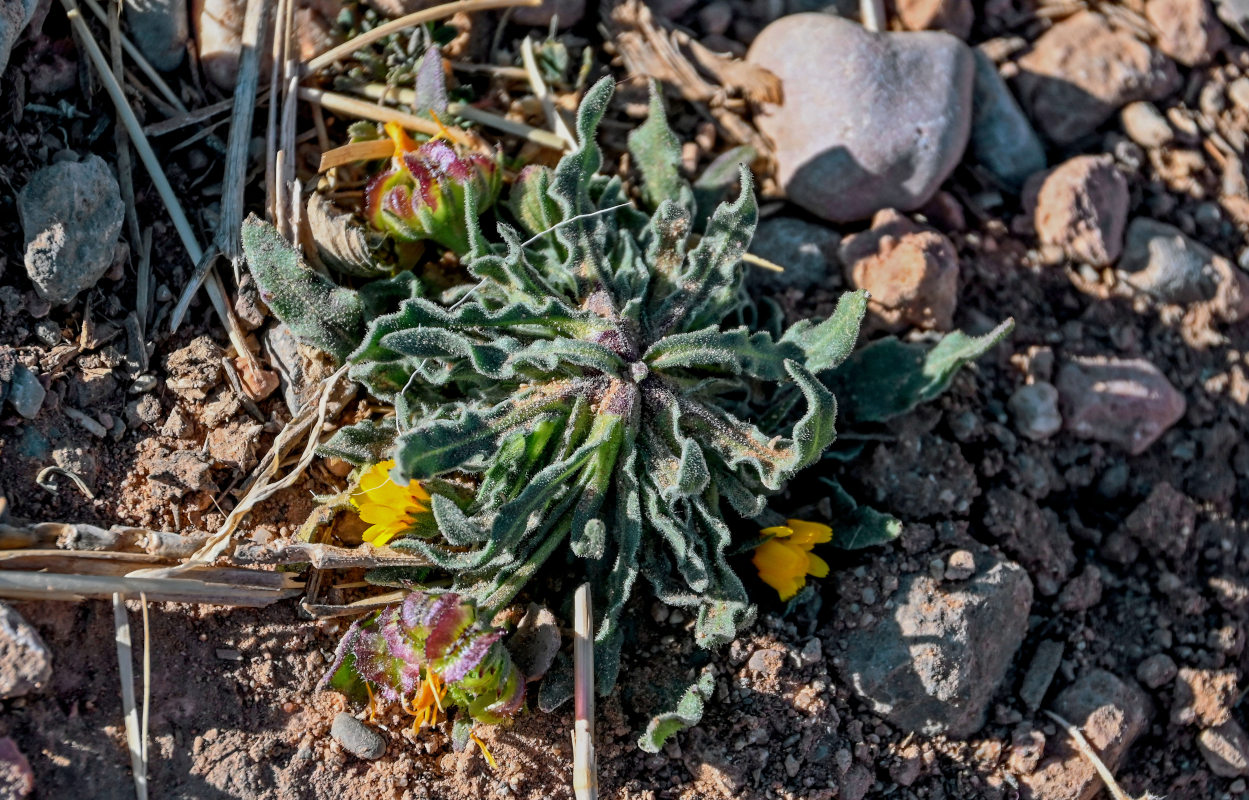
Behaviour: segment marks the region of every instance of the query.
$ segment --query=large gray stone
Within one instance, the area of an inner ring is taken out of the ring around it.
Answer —
[[[1007,188],[1017,192],[1029,176],[1047,167],[1044,146],[991,59],[980,50],[974,49],[975,69],[971,151],[976,160]]]
[[[894,613],[868,627],[854,632],[845,639],[845,651],[836,661],[844,679],[879,713],[898,726],[925,735],[945,734],[955,737],[968,737],[983,726],[987,709],[1025,635],[1033,593],[1032,583],[1022,566],[995,558],[987,550],[976,555],[977,572],[969,581],[945,585],[925,572],[905,578],[893,596]]]
[[[775,73],[783,82],[784,101],[757,117],[758,128],[776,144],[777,178],[790,200],[820,217],[841,222],[865,219],[882,209],[914,210],[928,201],[961,160],[970,133],[974,63],[970,49],[955,37],[940,32],[871,33],[849,20],[822,14],[799,14],[781,18],[766,27],[752,44],[746,59]]]
[[[0,74],[2,74],[7,66],[12,49],[34,16],[39,0],[0,0]]]
[[[118,184],[105,162],[92,154],[80,162],[59,162],[43,168],[32,174],[17,198],[18,212],[25,237],[25,268],[39,295],[52,304],[67,304],[82,291],[92,287],[111,266],[123,222],[124,208]]]
[[[180,66],[185,57],[190,25],[187,0],[125,0],[125,18],[131,37],[141,52],[156,69],[163,71],[173,70]]]

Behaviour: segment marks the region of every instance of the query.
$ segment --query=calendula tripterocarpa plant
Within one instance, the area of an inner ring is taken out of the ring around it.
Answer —
[[[696,642],[708,649],[727,643],[754,618],[754,607],[728,557],[750,541],[734,540],[725,512],[773,526],[783,521],[765,505],[799,471],[817,462],[834,441],[838,390],[864,422],[888,418],[938,394],[961,365],[983,353],[1007,332],[1006,325],[978,339],[954,333],[932,349],[887,338],[853,353],[867,299],[865,292],[847,292],[827,320],[799,322],[782,331],[766,300],[749,298],[743,286],[743,261],[758,217],[751,176],[742,166],[740,195],[710,210],[695,203],[709,193],[681,177],[679,141],[669,128],[658,93],[653,91],[650,118],[628,138],[643,181],[635,204],[621,178],[600,175],[601,155],[594,136],[614,88],[607,78],[589,90],[576,118],[579,147],[554,168],[526,167],[512,187],[507,207],[520,229],[500,221],[497,245],[483,235],[475,186],[467,181],[462,221],[467,247],[461,261],[472,282],[432,298],[408,272],[349,291],[317,275],[269,228],[253,219],[243,230],[248,259],[266,302],[299,334],[350,364],[349,374],[395,414],[341,429],[323,451],[363,466],[393,457],[391,477],[398,487],[421,481],[434,523],[390,540],[390,547],[423,555],[453,591],[478,603],[485,619],[507,603],[552,558],[595,587],[597,614],[595,640],[599,692],[607,693],[616,682],[626,606],[640,577],[662,603],[694,610]],[[854,503],[835,483],[830,489],[838,540],[844,547],[879,542],[897,533],[897,521]],[[701,713],[705,681],[691,688],[675,713],[657,719],[641,743],[650,750]],[[468,497],[438,479],[450,475],[471,478],[475,489]]]

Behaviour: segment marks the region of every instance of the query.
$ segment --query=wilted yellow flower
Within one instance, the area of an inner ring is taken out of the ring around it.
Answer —
[[[763,529],[760,533],[774,537],[757,546],[753,561],[762,580],[778,591],[781,600],[791,599],[805,583],[807,575],[821,578],[827,576],[830,567],[823,559],[811,552],[815,545],[829,542],[832,538],[832,529],[827,525],[799,520],[789,519],[786,525]]]
[[[418,481],[412,481],[406,486],[397,485],[390,477],[389,472],[395,465],[394,460],[376,463],[361,476],[358,488],[351,496],[351,501],[358,510],[360,519],[370,525],[363,533],[364,540],[376,546],[384,545],[397,535],[414,528],[418,515],[430,513],[430,496]]]

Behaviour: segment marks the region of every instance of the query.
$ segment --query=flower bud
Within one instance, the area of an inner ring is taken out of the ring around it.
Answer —
[[[392,122],[384,127],[396,146],[389,166],[370,180],[365,190],[365,216],[373,226],[400,241],[409,242],[430,239],[461,255],[466,254],[470,249],[466,227],[466,196],[469,183],[475,189],[476,213],[481,214],[495,202],[501,187],[501,172],[496,160],[477,153],[461,155],[447,142],[437,139],[420,144],[415,143],[400,126]]]

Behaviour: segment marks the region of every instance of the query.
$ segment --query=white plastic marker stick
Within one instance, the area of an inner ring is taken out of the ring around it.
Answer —
[[[575,721],[573,735],[573,787],[576,800],[598,800],[597,767],[594,746],[594,684],[593,619],[589,583],[583,583],[577,590],[575,596],[573,653],[574,661],[574,687]]]
[[[886,30],[886,13],[883,0],[860,0],[861,25],[867,30],[873,32],[880,32]]]

